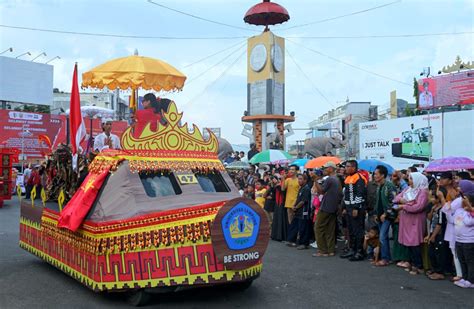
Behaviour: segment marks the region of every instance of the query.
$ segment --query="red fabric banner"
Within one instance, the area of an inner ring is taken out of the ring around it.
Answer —
[[[81,186],[76,192],[65,208],[61,213],[58,222],[58,227],[66,228],[72,231],[76,231],[81,225],[94,202],[102,185],[104,182],[109,172],[110,166],[99,174],[91,173],[86,177]]]
[[[80,107],[80,98],[78,86],[77,73],[77,63],[74,68],[72,87],[71,93],[70,106],[70,121],[71,143],[72,150],[73,160],[72,158],[73,169],[75,169],[77,165],[77,158],[79,151],[80,153],[79,146],[86,135],[86,131]]]

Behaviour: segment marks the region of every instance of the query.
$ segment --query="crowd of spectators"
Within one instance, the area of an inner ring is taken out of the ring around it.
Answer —
[[[242,196],[255,200],[265,211],[271,224],[271,240],[280,241],[297,250],[316,249],[311,255],[318,258],[339,256],[353,262],[368,260],[377,267],[396,265],[412,275],[426,274],[430,280],[442,280],[448,278],[458,286],[464,288],[474,288],[474,180],[473,171],[445,172],[438,174],[421,173],[414,167],[389,174],[386,166],[380,164],[372,174],[358,169],[357,161],[350,160],[338,165],[329,160],[321,169],[302,170],[297,166],[267,166],[263,171],[254,166],[247,170],[242,170],[230,173]]]

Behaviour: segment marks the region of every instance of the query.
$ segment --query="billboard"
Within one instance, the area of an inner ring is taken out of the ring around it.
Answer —
[[[66,142],[67,126],[67,120],[65,115],[55,115],[7,110],[0,110],[0,126],[3,130],[0,136],[0,143],[6,147],[19,149],[23,148],[24,160],[33,161],[42,159],[48,151],[48,147],[37,139],[40,135],[44,135],[48,136],[54,149],[58,144]],[[101,123],[101,119],[91,119],[86,117],[84,118],[87,134],[86,140],[81,143],[81,147],[85,150],[87,149],[88,139],[92,127],[93,137],[102,132]],[[122,133],[128,126],[127,121],[114,121],[112,127],[112,133],[120,137]]]
[[[5,101],[24,103],[46,105],[51,106],[53,101],[53,66],[45,64],[21,60],[13,58],[0,56],[0,100]]]
[[[474,70],[469,70],[456,73],[448,74],[419,80],[418,84],[419,90],[419,105],[420,109],[424,109],[435,108],[444,106],[470,104],[474,104]]]
[[[0,143],[6,147],[10,148],[23,149],[23,153],[27,156],[22,159],[38,159],[43,158],[48,149],[45,144],[38,141],[38,135],[47,135],[52,143],[53,148],[66,140],[66,117],[63,115],[54,115],[6,110],[0,110],[0,126],[2,129],[2,133],[0,136]]]
[[[375,159],[383,161],[399,169],[406,168],[415,164],[426,165],[431,158],[440,158],[442,155],[442,129],[443,125],[442,120],[442,114],[435,114],[430,116],[426,115],[413,117],[399,118],[390,120],[367,122],[359,124],[360,139],[360,159]]]

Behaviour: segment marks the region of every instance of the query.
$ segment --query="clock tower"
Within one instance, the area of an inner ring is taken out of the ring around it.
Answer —
[[[273,2],[266,1],[256,5],[249,10],[244,19],[248,23],[266,26],[265,31],[261,34],[248,39],[247,61],[247,109],[244,113],[243,122],[252,123],[245,126],[242,134],[255,143],[259,151],[265,150],[269,148],[284,149],[285,137],[292,134],[291,124],[284,124],[294,121],[294,113],[290,116],[285,115],[285,42],[284,38],[277,36],[268,29],[268,25],[284,22],[289,19],[289,15],[284,8]]]

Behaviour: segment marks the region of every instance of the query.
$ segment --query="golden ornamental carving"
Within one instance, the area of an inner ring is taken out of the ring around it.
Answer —
[[[193,124],[193,130],[189,132],[187,123],[180,125],[183,113],[179,113],[175,103],[171,102],[167,112],[163,114],[167,124],[158,123],[157,130],[153,132],[150,128],[150,122],[145,127],[138,137],[134,137],[131,126],[121,135],[121,145],[124,150],[156,150],[185,151],[212,152],[217,153],[218,149],[218,141],[215,135],[209,130],[209,140],[204,139],[198,127]]]
[[[455,61],[454,64],[448,66],[444,66],[441,71],[444,73],[452,73],[457,72],[462,70],[473,69],[474,69],[474,63],[473,61],[467,62],[463,62],[460,57],[461,56],[457,56]]]

